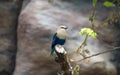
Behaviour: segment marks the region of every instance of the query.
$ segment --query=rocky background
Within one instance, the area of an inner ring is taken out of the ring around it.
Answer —
[[[55,32],[57,27],[62,24],[67,26],[69,27],[68,32],[68,38],[65,47],[68,53],[72,53],[80,45],[84,38],[80,35],[78,33],[81,28],[86,27],[91,27],[90,23],[88,19],[92,10],[92,0],[40,0],[0,0],[0,75],[56,75],[56,73],[60,71],[60,67],[59,66],[54,60],[54,56],[50,56],[50,45],[52,38],[52,37]],[[99,34],[97,39],[88,38],[88,47],[91,51],[91,54],[100,52],[105,50],[111,48],[111,46],[119,46],[120,44],[120,38],[119,40],[120,34],[119,25],[111,25],[103,27],[100,26],[102,21],[109,15],[112,9],[109,9],[102,6],[99,1],[97,9],[97,14],[98,14],[95,22],[96,24],[96,30]],[[119,59],[120,55],[120,51],[116,51],[116,52],[104,54],[94,57],[89,60],[91,61],[87,63],[83,62],[75,62],[71,65],[79,64],[81,68],[80,71],[80,75],[120,75],[119,68],[120,70],[120,63]],[[79,59],[79,56],[70,56],[71,58],[75,58]]]
[[[16,33],[17,29],[18,19],[18,15],[19,15],[22,3],[22,0],[0,0],[0,75],[12,75],[15,68],[16,53],[17,49],[17,31]]]

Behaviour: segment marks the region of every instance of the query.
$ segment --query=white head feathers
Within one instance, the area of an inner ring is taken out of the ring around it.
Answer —
[[[58,27],[57,32],[57,37],[61,39],[66,39],[67,35],[67,31],[66,33],[67,26],[65,26],[61,25],[63,26]]]
[[[63,26],[58,27],[62,29],[67,29],[67,26],[61,25]]]

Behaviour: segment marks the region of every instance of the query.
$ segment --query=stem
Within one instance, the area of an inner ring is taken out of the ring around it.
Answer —
[[[120,1],[119,0],[117,1],[118,3],[117,7],[118,5],[118,20],[120,23]]]
[[[92,18],[92,20],[90,20],[92,27],[93,31],[94,29],[94,23],[95,13],[96,7],[97,6],[93,7]],[[96,3],[96,5],[97,5],[97,4]]]
[[[86,43],[88,38],[88,34],[86,34],[86,36],[82,44],[78,47],[77,52],[78,53],[80,53],[81,49],[80,51],[81,48],[86,46]]]
[[[85,46],[88,38],[88,34],[87,33],[84,41],[83,44],[85,44]]]

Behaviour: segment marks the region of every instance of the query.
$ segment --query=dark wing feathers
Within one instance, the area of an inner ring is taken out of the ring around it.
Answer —
[[[57,33],[55,33],[53,37],[52,44],[51,48],[53,49],[56,43],[56,37]]]
[[[57,37],[57,33],[55,33],[53,37],[52,44],[52,50],[54,48],[56,44],[64,45],[64,44],[66,40],[64,39],[59,39],[59,37]]]

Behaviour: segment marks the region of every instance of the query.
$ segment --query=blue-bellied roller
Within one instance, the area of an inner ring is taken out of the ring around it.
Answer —
[[[66,41],[67,33],[66,31],[67,27],[68,26],[59,26],[56,32],[53,37],[51,48],[51,55],[53,55],[55,50],[55,47],[58,43],[60,45],[64,45]]]

